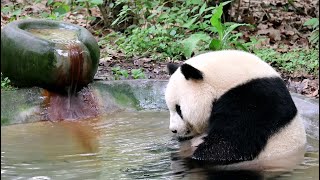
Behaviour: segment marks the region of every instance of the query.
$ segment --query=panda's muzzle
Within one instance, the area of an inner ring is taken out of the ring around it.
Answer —
[[[172,133],[177,133],[177,130],[172,130]],[[188,129],[186,134],[188,134],[192,131],[189,130]]]
[[[186,135],[181,136],[180,134],[180,137],[178,133],[176,137],[179,142],[189,140],[193,138],[193,136],[189,134],[192,132],[189,130],[187,130],[185,134]],[[173,133],[177,133],[177,130],[172,130]]]
[[[193,138],[193,136],[187,136],[181,137],[183,136],[177,136],[177,140],[180,142],[189,140]]]

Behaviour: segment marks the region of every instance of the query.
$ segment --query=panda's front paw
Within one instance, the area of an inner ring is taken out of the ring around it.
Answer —
[[[202,143],[204,142],[204,139],[202,139],[208,135],[206,134],[204,134],[193,138],[191,141],[191,146],[193,147],[197,147]]]

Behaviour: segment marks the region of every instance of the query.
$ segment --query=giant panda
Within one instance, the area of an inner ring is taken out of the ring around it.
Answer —
[[[292,169],[303,160],[306,142],[306,135],[303,123],[291,96],[279,74],[269,65],[254,54],[237,50],[221,50],[198,55],[187,60],[181,65],[169,63],[167,66],[170,76],[165,92],[165,100],[170,113],[170,122],[169,129],[181,140],[187,140],[188,148],[184,148],[184,156],[196,161],[208,162],[214,166],[228,169],[244,169],[274,171]]]

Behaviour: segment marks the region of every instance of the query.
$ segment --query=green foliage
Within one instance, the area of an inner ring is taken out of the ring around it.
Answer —
[[[62,19],[66,14],[66,13],[70,11],[70,6],[64,2],[62,2],[56,1],[56,2],[52,0],[48,0],[47,3],[50,9],[50,14],[49,14],[45,12],[41,14],[42,17],[55,20],[62,20]]]
[[[313,44],[319,44],[319,19],[317,18],[312,18],[308,20],[304,23],[304,26],[311,26],[313,30],[310,35],[309,38],[309,42]]]
[[[317,49],[300,49],[295,50],[285,53],[280,53],[272,49],[256,49],[254,52],[255,54],[264,60],[269,63],[274,67],[276,67],[282,71],[288,73],[306,73],[314,75],[318,75],[319,73],[319,50]]]
[[[214,10],[214,12],[210,20],[211,24],[215,29],[215,32],[219,33],[218,34],[218,38],[215,38],[211,40],[209,47],[212,50],[216,50],[229,49],[233,48],[240,49],[247,51],[249,50],[244,46],[237,39],[243,35],[241,33],[233,34],[232,31],[241,26],[247,26],[252,27],[251,25],[242,23],[243,24],[228,22],[230,23],[222,23],[221,19],[223,12],[223,6],[224,6],[232,1],[228,1],[226,2],[220,3]]]
[[[190,30],[203,30],[210,27],[210,15],[206,14],[208,13],[210,14],[213,7],[208,7],[205,1],[201,0],[177,1],[155,0],[151,1],[145,0],[138,0],[134,1],[128,0],[119,0],[114,4],[112,4],[112,8],[116,8],[122,6],[120,12],[117,16],[117,18],[113,21],[112,25],[119,24],[123,22],[128,21],[132,19],[137,22],[136,25],[159,24],[164,25],[169,29],[174,27],[182,29],[186,28]]]
[[[251,40],[242,44],[247,50],[251,52],[255,52],[257,50],[256,45],[264,41],[266,39],[258,36],[251,36],[250,39]]]
[[[128,6],[129,5],[124,5],[121,10],[119,14],[118,14],[116,19],[113,21],[111,25],[113,26],[113,25],[117,24],[117,25],[127,20],[127,18],[132,11],[133,9]]]
[[[158,25],[154,25],[156,26],[151,26],[147,28],[137,28],[139,27],[133,29],[129,32],[130,34],[126,36],[122,35],[116,41],[116,43],[121,50],[124,51],[127,56],[150,56],[158,54],[159,56],[153,58],[178,57],[181,55],[181,45],[176,41],[174,39],[179,37],[179,35],[174,33],[172,30],[164,28],[165,27]]]
[[[247,47],[241,44],[238,40],[242,35],[241,33],[234,34],[231,32],[240,26],[251,26],[247,24],[229,23],[222,24],[221,19],[223,11],[223,6],[230,2],[221,3],[218,7],[207,7],[207,5],[200,0],[196,1],[185,1],[181,6],[177,7],[175,3],[171,8],[161,5],[161,1],[157,1],[159,5],[146,19],[149,21],[159,23],[156,25],[149,25],[145,27],[138,27],[132,26],[131,29],[127,30],[126,35],[122,35],[116,42],[120,49],[128,56],[152,56],[156,59],[163,59],[169,57],[173,59],[181,59],[182,55],[186,58],[190,58],[192,54],[210,49],[215,50],[234,48],[242,49],[248,51]],[[128,6],[124,6],[121,13],[114,23],[122,22],[125,20],[123,14],[125,14],[132,9]],[[210,33],[217,34],[218,38],[211,40]],[[146,23],[145,21],[140,21],[142,25]],[[186,35],[185,32],[189,32],[190,35]],[[147,9],[151,7],[146,7]]]
[[[242,43],[238,40],[242,35],[242,33],[235,33],[237,34],[232,33],[235,29],[241,26],[246,26],[253,27],[248,24],[230,23],[232,22],[222,23],[221,19],[223,12],[223,7],[227,4],[231,2],[230,0],[226,2],[220,3],[220,5],[214,8],[209,8],[214,10],[211,16],[210,14],[211,32],[219,38],[215,38],[210,41],[211,37],[207,33],[203,32],[193,34],[187,38],[181,41],[182,47],[183,47],[182,52],[186,58],[190,58],[192,54],[197,51],[201,51],[211,49],[211,50],[234,49],[232,48],[241,49],[247,51],[251,50],[248,48],[249,44]],[[250,48],[254,42],[255,41],[251,41]],[[205,7],[205,3],[204,5],[201,7]],[[208,17],[208,15],[205,16]]]
[[[160,16],[156,16],[152,15],[147,18],[153,17],[156,22],[161,23],[163,22],[170,26],[177,26],[182,29],[180,30],[186,29],[190,31],[208,31],[208,33],[211,29],[210,24],[210,14],[212,13],[213,7],[207,7],[207,4],[201,0],[198,0],[194,1],[185,1],[181,4],[180,5],[178,0],[171,8],[165,7],[165,3],[163,4],[161,8],[157,8],[158,13],[156,13]]]
[[[126,70],[121,69],[118,65],[117,67],[113,67],[112,69],[113,75],[114,73],[115,80],[118,80],[122,78],[127,79],[129,76],[128,71]]]
[[[129,74],[128,70],[121,69],[118,65],[117,67],[113,67],[112,70],[115,80],[126,79],[128,79],[129,78]],[[131,71],[131,75],[133,79],[141,79],[145,78],[145,74],[143,73],[142,69],[132,69]]]
[[[11,84],[11,82],[8,77],[4,77],[2,73],[1,74],[1,90],[14,90],[15,89]]]
[[[131,70],[131,74],[134,80],[135,79],[144,79],[145,78],[145,74],[143,73],[142,69],[133,69]]]
[[[46,12],[41,13],[41,15],[44,19],[45,18],[56,20],[61,20],[66,16],[68,12],[71,12],[71,9],[75,9],[73,11],[75,12],[80,10],[83,9],[87,9],[87,12],[90,12],[89,8],[99,5],[103,3],[103,0],[75,0],[76,6],[77,7],[72,7],[74,6],[74,2],[73,4],[68,4],[67,1],[63,1],[47,0],[47,7],[48,5],[50,10],[50,14],[49,14]],[[89,13],[87,17],[86,16],[87,20],[90,19],[94,19],[94,17],[92,17],[90,13]]]
[[[190,58],[191,57],[193,52],[200,51],[208,48],[209,41],[211,38],[208,34],[204,33],[195,33],[197,34],[193,34],[187,38],[181,41],[182,47],[182,51],[184,55],[186,58]],[[202,46],[202,50],[201,48]]]
[[[1,118],[1,126],[4,125],[8,125],[10,122],[9,118]]]
[[[2,6],[1,4],[1,13],[3,13],[5,15],[10,15],[9,22],[16,20],[17,20],[17,17],[19,17],[24,9],[24,7],[20,5],[10,4],[6,5]]]
[[[87,2],[92,6],[99,5],[103,4],[103,0],[78,0],[77,2],[83,1],[81,2]]]
[[[135,25],[129,27],[124,34],[119,34],[119,38],[116,43],[121,51],[125,53],[128,57],[135,56],[150,56],[155,59],[164,59],[168,58],[173,59],[182,59],[182,56],[189,58],[193,52],[196,52],[208,48],[208,45],[203,45],[203,42],[208,43],[210,38],[209,33],[213,32],[213,28],[210,24],[210,18],[213,11],[214,7],[208,7],[205,1],[201,0],[178,1],[152,0],[154,1],[140,0],[134,1],[120,0],[115,3],[114,7],[124,4],[115,21],[113,21],[112,25],[119,24],[123,22],[127,22],[131,19],[136,22]],[[193,35],[191,34],[197,32]]]

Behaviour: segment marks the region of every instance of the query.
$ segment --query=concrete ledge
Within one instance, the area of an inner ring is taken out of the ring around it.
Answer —
[[[120,80],[118,81],[96,81],[88,86],[93,92],[99,102],[101,113],[115,113],[115,112],[128,110],[133,111],[149,110],[156,111],[166,111],[167,109],[164,97],[165,90],[168,80]],[[10,124],[32,122],[41,120],[41,110],[40,106],[43,100],[41,93],[42,89],[38,88],[29,88],[27,89],[21,89],[14,91],[7,91],[1,92],[1,124]],[[319,140],[319,99],[309,98],[298,94],[292,93],[293,99],[300,113],[305,120],[305,124],[308,134],[314,138]]]

